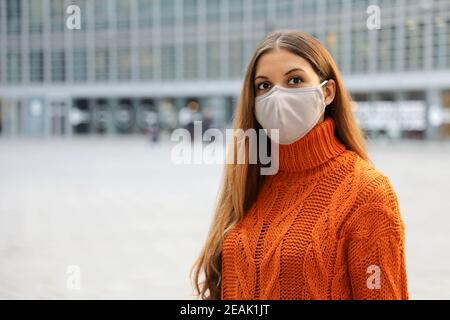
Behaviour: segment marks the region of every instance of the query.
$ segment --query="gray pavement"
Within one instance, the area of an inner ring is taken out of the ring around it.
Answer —
[[[154,147],[141,137],[122,138],[104,137],[78,137],[71,140],[57,139],[0,139],[0,299],[28,298],[71,299],[85,298],[164,299],[191,299],[191,285],[188,272],[205,238],[209,226],[222,172],[222,165],[175,165],[170,160],[170,144]],[[407,264],[411,299],[450,299],[450,142],[386,142],[369,143],[369,151],[376,164],[391,180],[398,194],[402,213],[406,226]],[[66,283],[74,276],[66,272],[71,265],[78,266],[80,271],[80,289],[70,289]]]

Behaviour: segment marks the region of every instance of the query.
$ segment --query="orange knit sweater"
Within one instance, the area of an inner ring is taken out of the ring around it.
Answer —
[[[335,124],[333,118],[326,118],[305,136],[292,144],[279,146],[279,170],[276,175],[266,176],[256,199],[242,220],[225,237],[222,253],[221,299],[267,299],[409,299],[406,274],[404,225],[400,212],[396,194],[388,178],[372,165],[344,146],[334,134]]]

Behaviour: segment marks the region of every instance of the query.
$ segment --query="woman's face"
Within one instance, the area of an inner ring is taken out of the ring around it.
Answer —
[[[296,88],[316,86],[320,85],[320,78],[307,60],[285,49],[274,49],[262,55],[257,61],[254,82],[255,92],[255,96],[261,95],[267,92],[275,85],[282,86],[288,88]],[[324,94],[326,106],[334,100],[335,87],[335,83],[333,79],[328,79],[329,80],[324,86]],[[321,119],[323,121],[323,114]]]

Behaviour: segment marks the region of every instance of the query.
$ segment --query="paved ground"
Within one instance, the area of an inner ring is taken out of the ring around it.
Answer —
[[[111,298],[192,299],[188,271],[206,235],[222,171],[221,165],[175,165],[170,162],[170,145],[154,148],[141,138],[79,138],[69,141],[62,140],[0,139],[0,298]],[[407,227],[407,264],[411,299],[450,299],[450,190],[448,186],[450,175],[450,142],[438,143],[403,142],[391,144],[379,143],[369,145],[369,150],[379,168],[389,176],[399,196],[402,213]],[[66,271],[71,264],[80,267],[80,290],[70,290],[67,286],[68,279],[75,279]]]

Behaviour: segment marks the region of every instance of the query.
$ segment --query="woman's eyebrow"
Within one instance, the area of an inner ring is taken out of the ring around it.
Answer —
[[[286,75],[294,71],[299,71],[306,72],[304,69],[300,68],[294,68],[290,70],[283,75]]]
[[[307,72],[304,69],[300,68],[295,68],[291,69],[283,75],[287,75],[291,73],[291,72],[298,71]],[[256,76],[254,80],[258,79],[259,78],[269,79],[268,78],[268,77],[261,75],[257,75],[259,76]]]
[[[254,80],[259,79],[257,78],[269,79],[265,76],[259,75],[257,76],[256,76]]]

